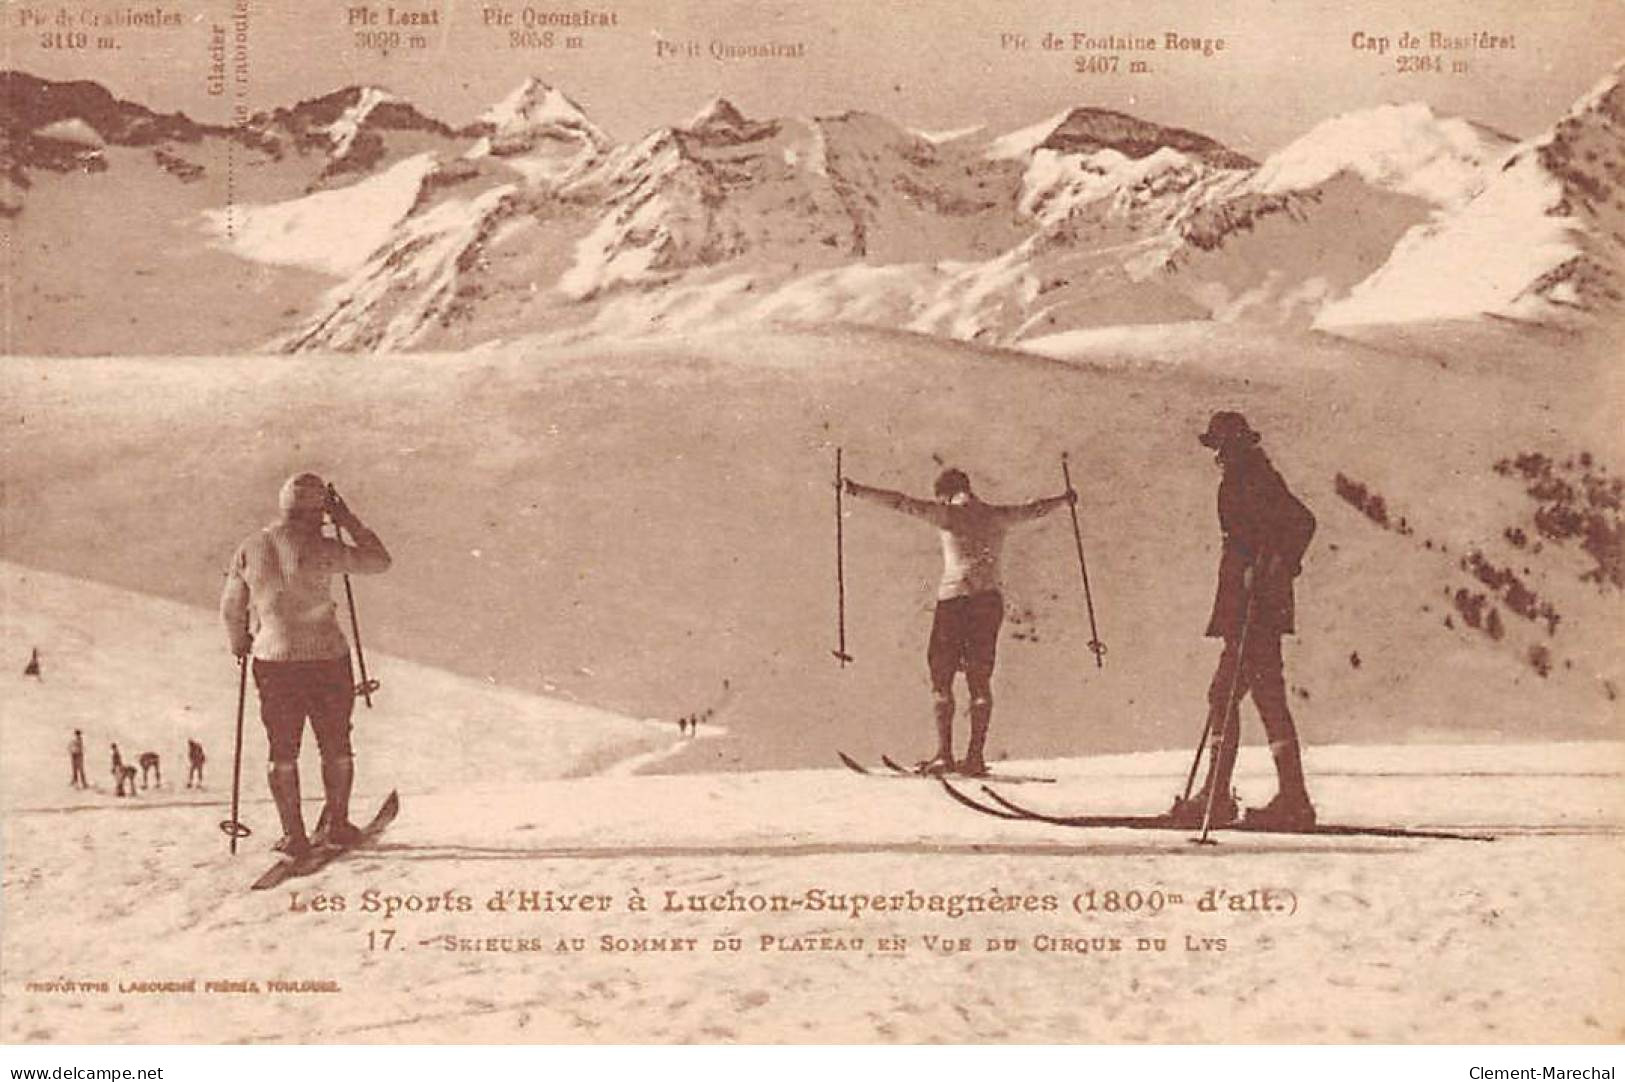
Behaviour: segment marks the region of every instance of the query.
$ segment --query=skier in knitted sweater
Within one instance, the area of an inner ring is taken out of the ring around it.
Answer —
[[[377,574],[389,569],[391,558],[376,534],[364,526],[338,495],[315,474],[301,473],[287,480],[279,494],[280,517],[248,538],[238,547],[228,569],[220,609],[231,650],[239,658],[250,655],[269,745],[269,785],[284,833],[274,848],[297,860],[312,851],[301,811],[298,758],[307,717],[320,750],[325,801],[323,828],[314,840],[316,844],[354,845],[361,833],[348,817],[354,765],[350,734],[355,692],[348,643],[340,627],[330,591],[330,577],[340,573]],[[324,514],[353,539],[353,545],[322,533]]]
[[[986,774],[985,748],[993,707],[991,680],[995,664],[997,640],[1004,614],[999,568],[1003,541],[1011,526],[1042,517],[1058,507],[1077,501],[1075,491],[1018,505],[985,504],[973,494],[968,476],[958,469],[946,469],[936,479],[934,502],[844,479],[845,492],[927,521],[939,529],[944,563],[927,654],[936,721],[937,745],[935,756],[917,765],[920,772],[935,774],[957,772],[972,777]],[[953,751],[954,677],[962,668],[970,695],[970,737],[965,757],[956,763]]]

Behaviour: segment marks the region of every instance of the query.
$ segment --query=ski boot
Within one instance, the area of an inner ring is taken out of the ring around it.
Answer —
[[[326,800],[313,840],[318,847],[344,849],[358,844],[363,838],[362,830],[349,821],[348,810],[354,775],[354,761],[352,757],[338,757],[322,761],[322,771]]]
[[[1207,814],[1208,794],[1204,791],[1189,798],[1176,798],[1166,817],[1171,825],[1187,829],[1201,829]],[[1240,815],[1240,804],[1233,793],[1214,800],[1209,827],[1216,828],[1227,826],[1236,822]]]
[[[985,777],[988,773],[984,756],[992,709],[991,700],[973,698],[970,707],[970,736],[968,748],[959,768],[959,773],[967,777]]]
[[[1316,811],[1307,796],[1290,796],[1279,794],[1266,805],[1247,809],[1244,820],[1245,825],[1260,829],[1292,832],[1312,830],[1316,823]]]
[[[282,836],[271,848],[296,862],[307,860],[313,852],[305,827],[300,806],[300,787],[297,763],[272,763],[268,771],[268,782],[283,830]]]
[[[285,834],[271,846],[272,850],[281,854],[289,860],[296,863],[308,859],[315,850],[308,837]]]
[[[329,848],[348,849],[358,844],[365,838],[362,829],[347,820],[336,823],[324,820],[312,837],[311,844],[319,848]]]
[[[929,776],[940,777],[955,773],[956,765],[952,757],[940,753],[932,758],[915,763],[915,773]]]

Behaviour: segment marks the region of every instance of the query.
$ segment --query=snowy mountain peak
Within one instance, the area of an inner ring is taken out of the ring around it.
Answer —
[[[1199,160],[1166,146],[1138,159],[1111,148],[1080,154],[1071,154],[1041,147],[1035,151],[1023,178],[1018,208],[1023,215],[1051,226],[1106,202],[1107,212],[1119,217],[1162,201],[1170,214],[1184,204],[1181,196],[1213,172]]]
[[[778,130],[776,122],[750,120],[728,100],[716,96],[678,130],[689,138],[705,144],[745,143],[767,136]]]
[[[1438,206],[1457,205],[1481,189],[1489,172],[1504,159],[1514,143],[1509,137],[1464,119],[1438,115],[1425,103],[1415,102],[1350,112],[1323,122],[1299,139],[1271,156],[1260,168],[1255,183],[1258,190],[1268,194],[1314,189],[1345,170],[1382,189],[1416,197]]]
[[[600,150],[612,144],[607,135],[590,120],[583,109],[561,91],[534,77],[529,77],[512,92],[481,115],[481,123],[489,126],[493,152],[499,154],[519,153],[533,149],[543,140],[558,140],[587,143]]]
[[[367,86],[350,88],[340,93],[353,98],[353,102],[333,121],[324,128],[332,142],[334,158],[343,158],[350,152],[360,131],[370,115],[379,105],[397,100],[393,94],[378,87]]]
[[[1618,67],[1580,100],[1550,131],[1517,147],[1489,172],[1480,192],[1403,237],[1383,266],[1354,289],[1347,299],[1324,310],[1317,321],[1323,326],[1475,317],[1485,313],[1539,321],[1571,319],[1618,311],[1625,296],[1625,208],[1612,164],[1625,156],[1625,82]]]
[[[1571,109],[1568,118],[1576,118],[1589,113],[1603,112],[1617,122],[1621,119],[1622,104],[1621,99],[1622,88],[1625,88],[1625,61],[1621,61],[1611,72],[1606,75],[1586,94],[1579,99]]]
[[[736,130],[746,125],[746,118],[729,100],[716,96],[683,126],[689,130],[698,131],[722,128]]]
[[[1578,100],[1567,115],[1542,136],[1530,141],[1520,154],[1533,150],[1538,156],[1543,167],[1562,183],[1567,191],[1596,212],[1605,209],[1613,183],[1607,162],[1621,152],[1625,137],[1625,63],[1622,63]]]
[[[535,103],[542,101],[552,92],[552,88],[533,75],[525,79],[505,97],[488,108],[479,119],[495,128],[501,128],[534,107]]]
[[[1210,138],[1188,130],[1166,127],[1116,111],[1090,107],[1078,107],[1064,110],[1044,120],[994,140],[984,154],[988,159],[1005,160],[1031,156],[1041,149],[1064,154],[1091,154],[1108,149],[1132,160],[1148,158],[1164,147],[1212,166],[1229,169],[1249,169],[1257,163]]]
[[[1164,147],[1224,168],[1251,168],[1254,162],[1205,136],[1182,129],[1166,127],[1115,111],[1081,106],[1070,111],[1039,145],[1039,149],[1055,150],[1065,153],[1091,153],[1106,149],[1114,150],[1131,159],[1147,158]]]

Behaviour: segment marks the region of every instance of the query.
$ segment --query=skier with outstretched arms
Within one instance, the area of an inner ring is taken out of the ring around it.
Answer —
[[[1017,524],[1034,520],[1077,500],[1074,491],[1017,505],[986,504],[974,495],[969,477],[960,469],[944,469],[934,484],[935,500],[926,500],[844,479],[845,493],[926,521],[939,530],[944,564],[927,652],[934,707],[937,742],[935,754],[917,766],[920,773],[986,775],[985,750],[993,706],[991,683],[1004,611],[1000,573],[1000,556],[1007,532]],[[964,758],[956,761],[953,750],[954,677],[963,670],[970,695],[970,738]]]
[[[351,666],[350,645],[341,628],[329,587],[335,574],[378,574],[390,568],[391,558],[381,541],[317,475],[303,472],[289,479],[279,491],[279,518],[241,542],[228,568],[220,609],[232,654],[250,658],[269,746],[268,783],[284,833],[274,848],[296,861],[310,854],[314,845],[354,845],[362,836],[348,816],[354,774],[351,723],[356,687]],[[299,752],[307,719],[319,746],[325,802],[322,829],[314,839],[307,835],[300,802]],[[351,537],[353,544],[323,534],[324,516]]]

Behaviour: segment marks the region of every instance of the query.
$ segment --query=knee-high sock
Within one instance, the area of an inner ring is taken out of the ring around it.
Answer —
[[[349,804],[354,775],[354,757],[345,756],[322,761],[322,770],[325,793],[324,815],[329,826],[349,823]]]
[[[296,840],[307,839],[300,801],[300,783],[297,763],[272,763],[268,771],[268,782],[285,835]]]
[[[1299,745],[1295,738],[1290,740],[1271,741],[1270,748],[1278,776],[1278,788],[1281,800],[1296,803],[1308,803],[1308,798]]]
[[[955,703],[951,693],[944,695],[938,692],[934,702],[935,723],[938,743],[937,757],[949,761],[953,760],[953,741],[952,734]]]
[[[1217,790],[1218,798],[1223,799],[1230,795],[1233,773],[1239,749],[1240,729],[1240,717],[1238,709],[1230,712],[1228,717],[1217,720],[1212,730],[1210,745],[1209,767],[1206,779],[1196,799],[1205,806],[1211,791]]]
[[[985,747],[990,725],[993,704],[990,698],[986,699],[973,699],[970,705],[970,738],[965,761],[975,764],[985,764]]]

